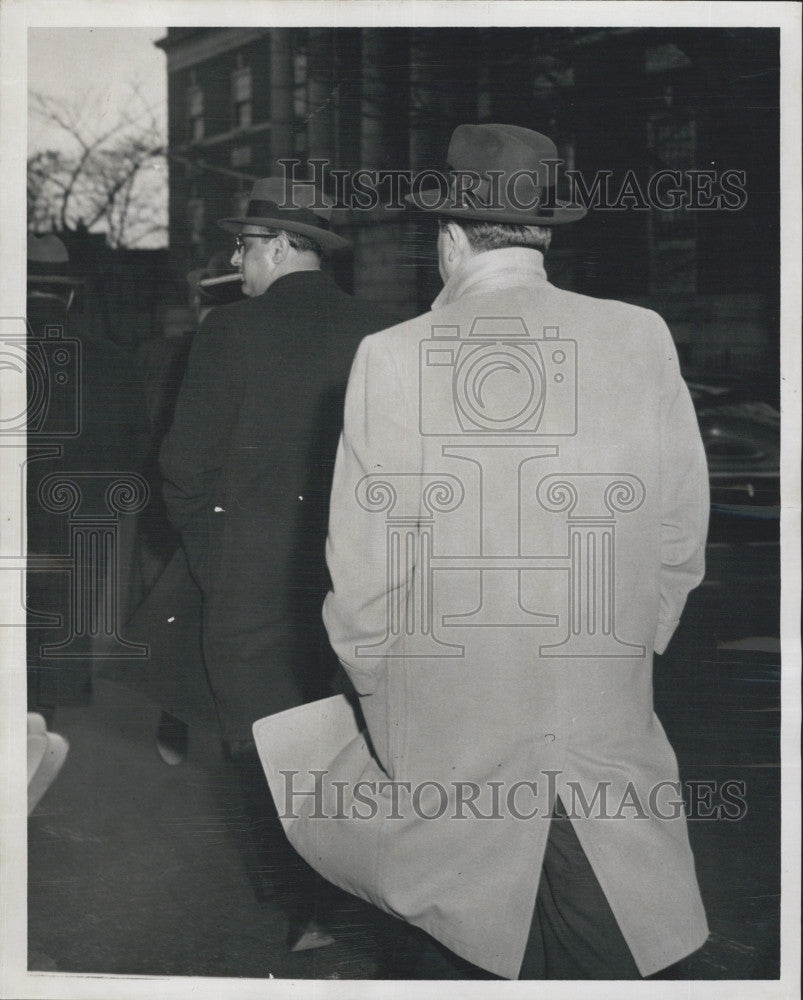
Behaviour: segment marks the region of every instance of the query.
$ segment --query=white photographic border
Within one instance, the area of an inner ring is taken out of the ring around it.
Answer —
[[[195,998],[350,997],[531,997],[543,992],[551,998],[643,997],[730,1000],[735,997],[791,997],[799,991],[800,961],[800,608],[801,214],[800,181],[801,110],[800,5],[796,3],[606,2],[484,2],[400,0],[380,4],[361,0],[214,0],[2,0],[0,7],[0,265],[0,316],[25,316],[25,172],[27,113],[27,31],[29,27],[247,26],[516,26],[687,26],[780,27],[781,42],[781,218],[782,270],[781,294],[782,438],[782,901],[782,972],[780,981],[718,981],[607,983],[452,983],[223,979],[140,977],[27,972],[25,728],[25,628],[0,629],[0,853],[0,997],[16,998]],[[11,480],[0,477],[0,545],[20,520],[22,499]],[[0,589],[1,621],[23,613]],[[25,406],[23,384],[18,397],[5,401],[17,413]]]

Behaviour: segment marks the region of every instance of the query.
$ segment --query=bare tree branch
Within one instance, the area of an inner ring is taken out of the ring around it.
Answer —
[[[60,229],[71,229],[80,223],[91,229],[106,230],[111,246],[130,245],[158,232],[166,233],[165,196],[154,196],[153,184],[164,185],[164,172],[150,171],[147,185],[140,181],[152,164],[167,161],[164,127],[156,107],[147,103],[137,82],[131,85],[130,100],[112,123],[104,122],[107,116],[102,94],[72,102],[40,93],[30,95],[30,110],[34,117],[63,135],[65,148],[40,152],[29,159],[27,188],[29,223],[36,228],[55,224]]]

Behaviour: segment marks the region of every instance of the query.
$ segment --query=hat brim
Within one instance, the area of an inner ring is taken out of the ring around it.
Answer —
[[[511,207],[495,210],[478,206],[457,206],[437,203],[443,201],[443,194],[440,188],[423,189],[417,196],[405,195],[404,200],[409,208],[430,214],[462,220],[517,225],[531,225],[546,226],[559,225],[577,221],[586,216],[588,210],[585,206],[556,201],[545,210],[517,210]],[[432,204],[426,205],[427,195],[433,196]]]
[[[34,274],[29,272],[27,275],[27,283],[41,285],[54,285],[77,286],[83,285],[86,283],[84,278],[60,275],[52,275]]]
[[[227,218],[218,220],[217,226],[228,232],[239,233],[243,226],[251,226],[295,232],[308,237],[321,245],[324,249],[333,250],[341,249],[351,246],[350,241],[330,231],[320,227],[303,223],[289,222],[285,219],[265,217],[245,217],[241,218]]]

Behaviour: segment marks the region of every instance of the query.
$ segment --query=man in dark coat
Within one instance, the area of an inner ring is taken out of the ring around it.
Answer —
[[[272,177],[256,183],[245,218],[220,220],[220,227],[240,234],[232,261],[239,269],[246,300],[211,310],[193,344],[173,423],[160,451],[165,497],[171,519],[182,535],[190,566],[204,594],[204,651],[225,741],[251,741],[254,720],[309,699],[325,683],[332,657],[320,621],[320,599],[326,591],[324,552],[331,476],[342,416],[342,400],[353,356],[361,339],[388,321],[374,304],[362,303],[341,291],[320,269],[322,252],[346,246],[348,242],[327,229],[331,208],[284,207],[323,204],[322,196],[309,187]]]
[[[328,228],[331,209],[313,187],[269,177],[256,183],[244,218],[220,220],[219,226],[238,235],[234,257],[246,300],[211,310],[194,341],[171,428],[160,451],[165,497],[171,519],[180,532],[191,569],[203,592],[203,645],[207,673],[216,704],[223,739],[242,776],[247,770],[246,794],[267,794],[254,749],[251,726],[260,717],[309,701],[325,691],[337,666],[321,623],[320,604],[328,588],[324,554],[331,477],[342,416],[342,403],[351,362],[361,338],[389,323],[382,310],[344,294],[320,268],[323,252],[348,245]]]
[[[28,341],[29,397],[28,451],[26,483],[27,551],[32,561],[27,579],[28,635],[28,707],[50,718],[57,705],[87,705],[92,697],[91,662],[102,657],[104,636],[121,625],[133,593],[132,548],[136,521],[132,515],[119,516],[115,556],[118,566],[116,583],[110,584],[104,574],[109,567],[104,560],[83,599],[68,574],[45,565],[37,570],[34,559],[67,557],[72,549],[70,518],[46,505],[39,493],[41,484],[54,474],[65,478],[82,497],[82,519],[108,516],[104,493],[116,477],[141,474],[148,442],[144,392],[133,357],[109,340],[93,337],[71,307],[84,282],[72,268],[64,243],[55,234],[28,234],[27,317],[32,336]],[[91,593],[96,614],[107,614],[106,585],[117,587],[117,618],[101,623],[76,620],[74,612]],[[44,626],[41,615],[58,615],[61,625]],[[80,580],[87,566],[76,560],[73,567],[74,579]],[[69,638],[69,651],[47,650]]]

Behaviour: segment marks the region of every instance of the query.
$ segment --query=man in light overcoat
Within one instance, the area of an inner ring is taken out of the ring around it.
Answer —
[[[652,704],[652,657],[666,649],[690,591],[702,580],[709,502],[706,464],[696,419],[669,330],[651,310],[563,291],[549,284],[542,264],[553,226],[581,218],[585,209],[557,201],[553,183],[556,146],[538,132],[507,125],[463,125],[453,133],[448,158],[454,178],[447,197],[419,198],[419,206],[439,216],[438,255],[444,286],[429,313],[363,340],[352,368],[334,478],[327,549],[332,586],[323,609],[328,635],[356,690],[368,730],[336,755],[312,797],[289,796],[299,818],[288,825],[290,841],[325,877],[427,932],[451,953],[485,972],[508,978],[634,978],[653,974],[699,949],[708,933],[682,806],[677,761]]]

